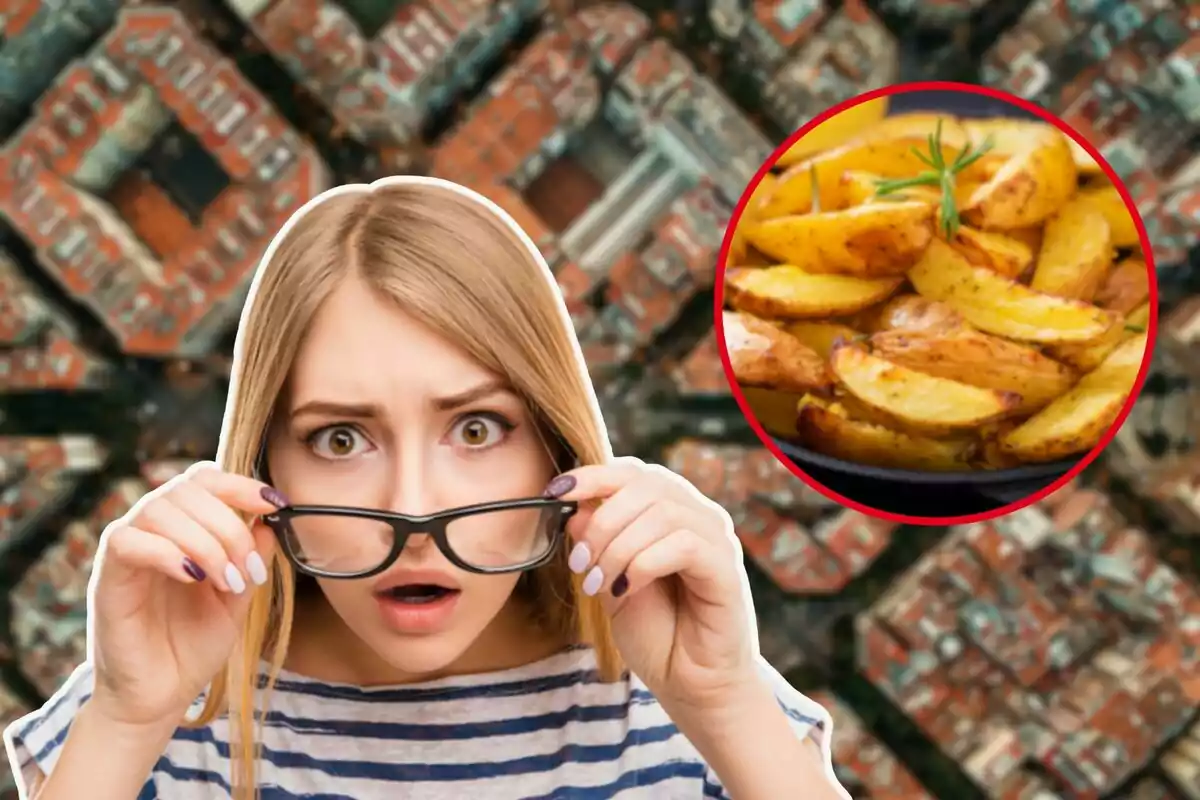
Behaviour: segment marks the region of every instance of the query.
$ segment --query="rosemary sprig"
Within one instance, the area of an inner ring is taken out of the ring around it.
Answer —
[[[937,186],[941,192],[941,201],[939,215],[939,224],[948,239],[952,239],[961,225],[955,198],[956,176],[984,156],[994,146],[990,136],[977,147],[964,149],[948,165],[941,143],[942,121],[939,117],[934,132],[928,136],[928,153],[923,153],[913,147],[912,153],[930,169],[910,178],[883,180],[876,182],[876,195],[882,197],[916,186]]]
[[[1146,327],[1132,324],[1127,324],[1123,327],[1127,332],[1138,333],[1146,333]]]

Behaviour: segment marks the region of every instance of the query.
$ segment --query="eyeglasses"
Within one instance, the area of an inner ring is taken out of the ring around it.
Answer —
[[[424,516],[413,516],[376,510],[333,506],[288,506],[262,518],[279,538],[285,555],[298,571],[317,578],[338,579],[366,578],[381,573],[395,563],[412,535],[429,535],[445,557],[458,568],[477,574],[503,574],[531,569],[548,563],[564,533],[566,521],[577,511],[577,504],[549,498],[531,498],[471,505]]]

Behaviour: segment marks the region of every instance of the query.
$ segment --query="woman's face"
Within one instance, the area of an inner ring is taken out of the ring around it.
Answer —
[[[554,474],[546,445],[526,407],[498,376],[487,371],[466,354],[351,278],[341,285],[321,308],[299,353],[271,435],[268,456],[272,482],[296,505],[348,506],[423,515],[478,503],[539,496]],[[439,672],[457,661],[491,627],[497,627],[520,574],[480,575],[454,567],[427,534],[411,536],[398,560],[382,574],[363,579],[318,581],[329,603],[345,624],[388,665],[406,674]],[[295,521],[296,537],[313,565],[354,571],[369,568],[385,559],[392,539],[389,527],[362,519],[324,518]],[[546,549],[540,511],[511,511],[453,522],[448,530],[452,547],[470,562],[489,567]]]

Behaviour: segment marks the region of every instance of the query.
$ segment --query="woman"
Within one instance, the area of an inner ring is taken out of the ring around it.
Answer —
[[[740,800],[845,797],[829,766],[827,716],[760,661],[738,548],[728,515],[667,470],[612,456],[565,306],[536,248],[502,211],[478,195],[433,178],[394,178],[369,186],[344,186],[312,201],[283,228],[264,259],[241,324],[220,455],[150,494],[105,531],[91,598],[90,658],[46,706],[9,727],[5,738],[15,771],[36,800],[95,798],[565,798],[731,797]]]

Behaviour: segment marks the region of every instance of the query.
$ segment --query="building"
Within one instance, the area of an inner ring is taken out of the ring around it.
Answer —
[[[126,513],[148,488],[136,479],[116,482],[90,515],[67,525],[60,539],[47,549],[9,593],[14,615],[13,637],[18,649],[20,665],[23,672],[43,696],[50,697],[87,656],[86,647],[88,582],[97,552],[100,534],[106,526]]]
[[[668,449],[663,463],[692,482],[700,491],[722,505],[730,513],[737,534],[747,555],[781,588],[789,593],[818,595],[835,593],[864,571],[890,543],[896,524],[868,517],[857,512],[840,508],[800,481],[765,449],[683,440]]]
[[[1194,151],[1195,136],[1200,135],[1200,22],[1194,5],[1166,0],[1145,0],[1116,4],[1075,4],[1065,0],[1035,0],[1015,27],[1003,36],[983,60],[982,81],[1039,103],[1062,117],[1101,151],[1130,189],[1144,219],[1160,270],[1181,263],[1200,235],[1200,158]]]
[[[1085,800],[1109,795],[1193,721],[1200,698],[1200,592],[1157,559],[1146,533],[1128,526],[1097,491],[1070,488],[1057,493],[1050,503],[1016,512],[996,521],[954,529],[948,538],[894,585],[857,623],[860,664],[864,674],[951,756],[990,798],[1036,796],[1036,790]]]
[[[140,7],[122,9],[114,26],[86,56],[66,69],[39,99],[32,118],[0,150],[0,213],[28,240],[42,267],[79,301],[90,307],[131,355],[161,356],[206,354],[237,320],[252,276],[266,245],[290,214],[329,184],[326,168],[311,144],[294,132],[232,64],[193,31],[180,12],[168,8]],[[184,164],[185,183],[165,188],[147,179],[140,160],[164,134],[172,133],[194,144],[203,168]],[[194,198],[195,208],[181,208],[169,192],[193,188],[199,175],[217,183],[210,197]],[[134,191],[120,182],[133,170]]]
[[[52,518],[72,495],[82,477],[100,471],[108,454],[93,437],[65,435],[57,437],[0,437],[0,551],[32,535],[40,524]]]
[[[899,76],[899,52],[893,36],[862,0],[845,0],[835,12],[822,0],[768,0],[754,3],[720,2],[710,5],[710,17],[714,28],[737,54],[742,70],[759,90],[765,115],[783,131],[792,132],[829,108],[862,92],[894,83]]]
[[[111,365],[81,343],[79,335],[69,317],[51,305],[30,283],[10,256],[0,250],[0,387],[9,392],[57,390],[70,391],[96,389],[105,386],[111,374]]]
[[[832,744],[833,762],[839,781],[854,797],[866,800],[934,800],[909,771],[882,743],[867,730],[861,718],[835,695],[826,691],[810,695],[811,699],[821,704],[830,714],[834,735]]]

